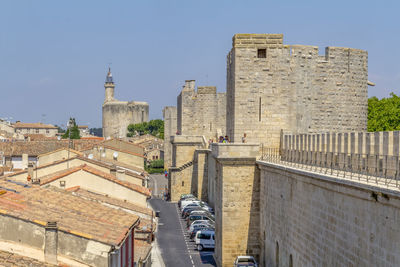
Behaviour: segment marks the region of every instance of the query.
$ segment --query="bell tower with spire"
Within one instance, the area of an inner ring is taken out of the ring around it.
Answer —
[[[106,78],[104,86],[105,88],[105,98],[104,102],[107,102],[115,100],[114,97],[114,90],[115,86],[113,81],[112,72],[111,74],[111,69],[109,68]]]

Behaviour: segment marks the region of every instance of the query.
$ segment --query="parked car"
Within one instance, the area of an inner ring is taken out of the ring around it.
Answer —
[[[195,199],[195,196],[191,194],[182,194],[179,201],[178,202],[178,207],[181,207],[181,201],[185,200],[186,199],[191,199],[189,198],[194,199]]]
[[[193,202],[188,204],[187,204],[184,206],[182,206],[182,210],[186,209],[184,208],[196,207],[200,207],[199,203],[197,202]]]
[[[214,219],[209,216],[205,215],[190,215],[189,217],[188,215],[187,222],[187,228],[193,221],[200,220],[209,220],[214,222]]]
[[[253,256],[238,256],[235,261],[234,263],[234,267],[258,267],[258,265],[256,261]]]
[[[215,228],[215,223],[211,221],[207,220],[199,220],[192,222],[192,223],[188,228],[188,232],[190,232],[194,229],[200,225],[201,225],[205,226],[204,225]]]
[[[190,239],[194,239],[198,231],[204,231],[208,230],[211,231],[215,231],[215,228],[212,226],[202,225],[198,225],[201,226],[205,226],[203,227],[194,228],[189,234]]]
[[[185,208],[188,204],[196,203],[200,203],[200,201],[196,199],[186,199],[181,202],[181,207],[180,207],[181,209]]]
[[[201,207],[197,206],[198,207],[194,206],[193,207],[189,207],[184,209],[182,212],[182,214],[181,214],[184,219],[185,219],[189,216],[191,212],[196,211],[204,211]]]
[[[215,231],[211,230],[201,230],[197,232],[195,238],[195,243],[198,250],[201,251],[205,248],[209,248],[214,249],[215,245]]]
[[[214,226],[216,224],[212,221],[206,220],[197,220],[193,222],[192,223],[189,227],[189,231],[191,227],[193,227],[198,224],[202,224],[204,223],[209,224]]]
[[[189,217],[191,215],[204,215],[208,216],[212,219],[215,220],[214,216],[210,213],[207,211],[200,209],[196,210],[194,210],[189,213]]]

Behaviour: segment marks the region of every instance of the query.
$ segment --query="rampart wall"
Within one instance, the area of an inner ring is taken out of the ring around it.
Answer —
[[[177,126],[179,134],[184,135],[200,135],[205,136],[206,140],[213,139],[215,142],[219,135],[225,135],[226,123],[226,93],[217,93],[216,87],[210,86],[201,86],[197,87],[197,92],[195,89],[195,80],[187,80],[183,89],[177,99]]]
[[[400,214],[400,194],[398,190],[394,191],[373,185],[350,181],[332,176],[265,162],[256,162],[261,169],[260,180],[260,227],[259,238],[261,247],[260,260],[261,266],[398,266],[400,262],[400,257],[398,253],[400,246],[400,226],[398,222]]]
[[[248,142],[258,142],[270,147],[277,147],[279,143],[279,133],[281,129],[297,133],[314,133],[330,131],[362,131],[366,130],[367,110],[367,62],[368,56],[366,51],[348,48],[327,47],[323,56],[319,55],[318,47],[299,45],[284,45],[282,34],[236,34],[233,38],[233,47],[227,57],[227,131],[233,142],[240,142],[242,136],[246,132]]]

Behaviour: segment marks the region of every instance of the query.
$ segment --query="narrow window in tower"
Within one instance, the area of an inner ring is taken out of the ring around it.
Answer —
[[[144,112],[142,109],[141,118],[141,122],[144,122]]]
[[[258,49],[257,52],[257,57],[260,58],[266,58],[266,49]]]
[[[261,97],[259,97],[259,115],[258,113],[259,117],[259,121],[261,122]]]

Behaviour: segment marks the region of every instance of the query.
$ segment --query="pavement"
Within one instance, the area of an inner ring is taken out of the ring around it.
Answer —
[[[214,252],[213,250],[205,250],[200,252],[196,250],[194,242],[188,237],[185,224],[181,218],[177,204],[165,201],[158,197],[161,193],[160,189],[163,190],[167,184],[167,179],[162,175],[150,175],[150,187],[153,187],[153,197],[149,201],[149,203],[155,211],[160,211],[160,216],[158,219],[158,224],[156,236],[156,242],[158,253],[158,257],[156,250],[153,258],[153,266],[180,267],[201,267],[216,266],[213,256]],[[157,265],[158,263],[163,265]]]

